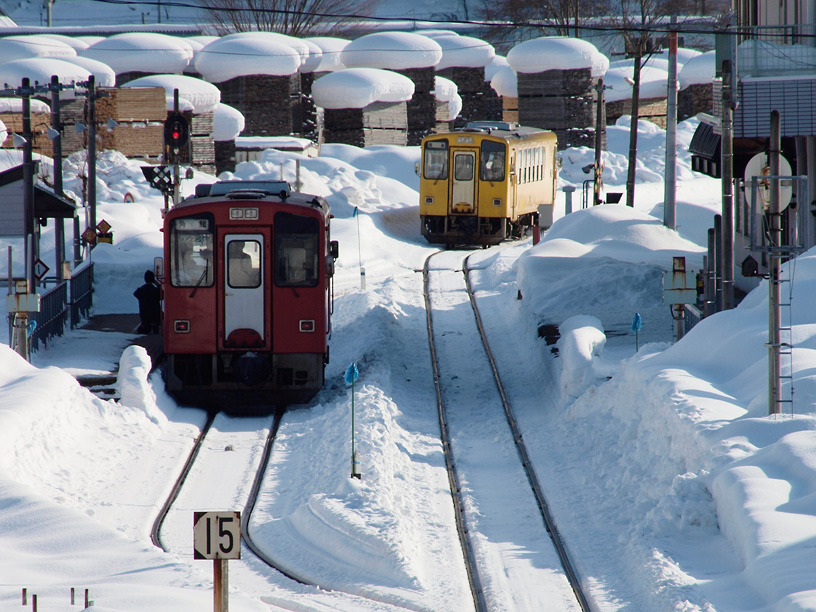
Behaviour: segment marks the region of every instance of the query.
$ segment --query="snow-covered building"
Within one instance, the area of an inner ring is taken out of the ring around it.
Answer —
[[[508,64],[517,75],[518,119],[521,124],[553,130],[557,134],[559,150],[574,146],[595,147],[597,129],[601,131],[601,147],[605,149],[605,121],[598,122],[598,90],[609,67],[609,60],[593,45],[586,41],[567,37],[553,36],[529,40],[513,47],[507,55]],[[495,84],[510,86],[510,75],[505,73]]]
[[[424,137],[433,131],[436,125],[437,103],[434,95],[435,83],[435,68],[442,59],[443,53],[441,46],[431,38],[419,34],[407,32],[381,32],[366,35],[358,38],[346,45],[340,56],[341,63],[350,68],[359,67],[386,69],[403,75],[412,80],[415,86],[414,93],[406,105],[407,113],[408,145],[418,145]]]

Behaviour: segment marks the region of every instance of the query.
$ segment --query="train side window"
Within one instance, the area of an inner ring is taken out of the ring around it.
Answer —
[[[506,152],[506,144],[483,140],[481,146],[480,180],[494,182],[501,182],[505,180]]]
[[[211,215],[204,216],[179,218],[172,221],[170,229],[170,250],[169,271],[171,285],[178,287],[208,287],[213,285],[214,279],[213,252],[213,220]]]
[[[254,240],[233,240],[228,243],[227,258],[228,283],[231,288],[255,288],[260,286],[261,272],[261,247],[259,242]]]
[[[424,167],[423,172],[424,178],[434,180],[446,180],[448,177],[448,140],[433,140],[425,143],[424,160]]]
[[[274,257],[275,285],[282,287],[313,287],[318,285],[319,233],[320,228],[317,219],[295,215],[288,213],[276,213],[275,218],[275,240]]]

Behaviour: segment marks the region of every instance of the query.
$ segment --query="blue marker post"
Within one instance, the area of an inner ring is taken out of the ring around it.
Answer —
[[[352,446],[351,471],[351,477],[361,479],[361,475],[359,469],[359,462],[357,458],[355,447],[355,383],[359,376],[358,368],[356,363],[352,363],[345,372],[344,381],[352,386],[352,436],[351,440]]]
[[[635,333],[636,337],[636,353],[639,349],[639,332],[642,327],[642,319],[640,314],[636,313],[634,316],[631,329]]]

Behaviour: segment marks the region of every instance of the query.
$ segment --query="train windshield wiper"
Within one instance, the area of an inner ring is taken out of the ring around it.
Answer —
[[[193,298],[196,293],[204,280],[208,276],[209,263],[209,259],[205,259],[205,266],[204,270],[201,275],[189,297]]]

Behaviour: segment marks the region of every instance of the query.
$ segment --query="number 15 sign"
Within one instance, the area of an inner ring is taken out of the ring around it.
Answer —
[[[194,512],[194,559],[241,559],[241,535],[240,512],[233,511],[225,512]]]

